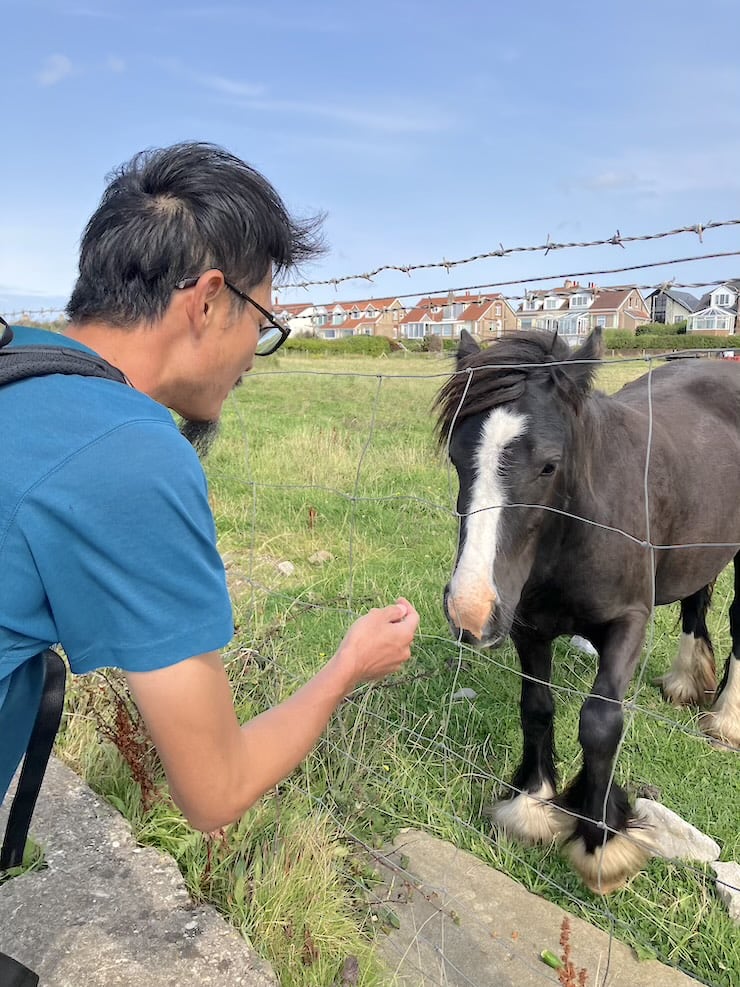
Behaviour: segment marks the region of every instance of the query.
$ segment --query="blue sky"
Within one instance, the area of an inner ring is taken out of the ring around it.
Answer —
[[[3,22],[3,150],[0,187],[0,312],[64,304],[74,281],[79,233],[100,198],[106,173],[142,148],[195,138],[220,143],[261,169],[298,214],[326,210],[329,254],[303,277],[331,279],[381,266],[451,260],[504,247],[562,241],[648,233],[740,216],[740,4],[735,0],[623,0],[619,3],[510,1],[375,0],[372,4],[283,0],[281,4],[143,0],[0,0]],[[522,254],[412,275],[392,273],[327,289],[281,291],[283,301],[323,301],[445,290],[518,278],[541,277],[740,249],[740,226],[721,230],[641,244]],[[713,281],[740,275],[740,257],[593,278],[600,284]]]

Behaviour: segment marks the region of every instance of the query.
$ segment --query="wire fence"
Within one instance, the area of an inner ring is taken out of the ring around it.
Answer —
[[[501,868],[604,929],[611,939],[620,938],[712,987],[731,987],[740,980],[740,955],[727,946],[728,968],[708,974],[686,964],[686,940],[709,941],[722,923],[715,889],[740,890],[694,861],[670,864],[691,879],[681,892],[697,915],[713,914],[704,929],[691,927],[684,902],[672,901],[666,874],[652,867],[647,881],[663,881],[667,891],[627,888],[614,903],[610,897],[593,898],[571,880],[551,848],[520,849],[494,828],[486,811],[492,799],[525,794],[513,785],[511,737],[519,731],[516,693],[524,681],[544,681],[522,672],[511,649],[482,653],[449,636],[441,610],[442,581],[451,573],[455,550],[457,480],[448,458],[442,463],[435,453],[427,399],[456,371],[427,364],[408,373],[400,355],[397,362],[363,370],[290,363],[298,357],[279,358],[264,372],[250,374],[230,403],[222,449],[216,448],[207,467],[222,539],[238,558],[243,586],[235,592],[235,605],[247,616],[239,638],[224,658],[236,668],[242,660],[245,637],[255,636],[248,658],[258,655],[284,684],[294,688],[305,678],[290,656],[306,634],[295,622],[286,630],[285,614],[343,622],[384,597],[412,572],[428,618],[416,640],[416,663],[389,681],[360,689],[345,702],[315,754],[378,796],[381,811],[392,813],[382,795],[391,786],[402,796],[404,823],[446,838]],[[663,661],[672,627],[657,621],[654,609],[627,699],[609,700],[624,709],[624,722],[608,788],[614,785],[617,770],[647,772],[638,748],[651,736],[654,750],[684,744],[688,757],[707,764],[707,791],[674,784],[672,809],[701,819],[711,793],[714,805],[733,792],[711,792],[732,770],[712,772],[738,757],[729,744],[706,738],[696,716],[662,705],[650,683],[650,667]],[[647,452],[643,465],[643,504],[634,506],[641,523],[634,531],[552,507],[545,509],[643,548],[653,573],[663,551],[696,547],[698,542],[666,543],[652,534],[650,470],[654,436],[653,373],[661,359],[649,355],[611,361],[610,366],[648,372]],[[360,274],[284,286],[304,289],[337,285],[352,280],[371,281],[382,272],[445,269],[526,251],[541,252],[652,240],[740,225],[738,219],[634,237],[617,234],[603,240],[496,249],[459,260],[410,265],[384,265]],[[285,791],[297,790],[331,819],[339,835],[357,846],[381,868],[394,868],[387,851],[370,845],[332,785],[312,786],[302,773],[286,782]],[[563,641],[556,648],[558,672],[550,686],[573,720],[590,693],[594,661]],[[461,899],[454,905],[460,922],[487,934],[508,964],[547,984],[559,979],[537,960],[541,946],[526,937],[499,942],[474,908]],[[293,544],[305,556],[317,540],[297,530],[314,511],[324,518],[324,537],[337,544],[331,577],[305,563],[294,576],[280,574],[273,545]],[[740,254],[737,250],[653,262],[425,291],[424,298],[639,270]],[[421,929],[416,934],[439,959],[439,970],[416,969],[421,983],[484,986],[444,954],[444,946]],[[659,938],[665,930],[652,918],[676,910],[681,944]],[[574,775],[578,751],[571,738],[562,766],[565,775]],[[591,983],[605,987],[612,983],[614,970],[608,958]],[[624,898],[638,897],[650,915],[638,922]],[[539,505],[490,503],[480,510],[523,510]],[[713,286],[724,281],[683,284],[665,281],[644,288]],[[373,891],[357,880],[355,895],[374,907]],[[286,435],[293,444],[278,462],[271,452]],[[402,868],[401,879],[416,893],[422,893],[414,874]],[[313,393],[318,387],[324,409],[311,423]],[[274,636],[264,630],[268,615],[283,615]],[[476,695],[457,698],[462,681],[476,683]],[[604,799],[600,821],[606,841],[611,833]],[[430,538],[407,533],[431,529],[438,546],[430,550]],[[60,310],[40,309],[6,315],[52,315]],[[725,590],[715,609],[726,613],[730,590]],[[429,773],[427,781],[409,780],[411,769]],[[740,549],[740,542],[716,540],[712,546]],[[502,699],[483,694],[494,681]],[[464,375],[494,370],[494,362]],[[575,820],[589,818],[564,809]],[[386,942],[397,949],[392,932]]]
[[[437,388],[450,377],[451,370],[407,373],[399,359],[399,373],[335,369],[291,368],[291,358],[272,369],[249,377],[245,390],[253,392],[245,406],[244,389],[235,396],[234,410],[239,420],[238,436],[244,447],[238,481],[252,510],[251,535],[248,539],[250,610],[257,614],[269,598],[283,611],[306,604],[307,583],[294,596],[283,587],[284,577],[266,578],[261,563],[264,515],[274,513],[277,504],[310,505],[321,499],[340,506],[347,520],[343,607],[319,597],[306,609],[357,615],[363,610],[363,589],[367,584],[365,553],[378,551],[371,529],[378,526],[392,532],[394,515],[422,526],[433,516],[447,523],[449,572],[455,555],[452,529],[460,519],[455,502],[457,481],[451,465],[436,464],[442,478],[435,497],[411,492],[371,492],[380,485],[377,471],[382,452],[372,452],[394,426],[387,418],[389,406],[413,407],[414,397],[399,397],[404,388]],[[455,829],[463,844],[485,845],[491,860],[501,856],[502,842],[507,856],[531,877],[531,883],[549,888],[551,896],[588,915],[603,928],[676,966],[673,956],[611,906],[609,897],[586,902],[549,862],[538,865],[531,850],[521,854],[494,830],[481,808],[482,792],[504,798],[522,793],[481,744],[472,751],[456,720],[465,704],[453,699],[462,676],[485,678],[492,669],[510,682],[543,681],[523,673],[509,652],[477,652],[459,640],[422,630],[417,645],[434,664],[452,663],[446,675],[446,697],[437,699],[434,728],[422,712],[417,719],[396,719],[397,704],[384,705],[388,691],[406,696],[405,710],[414,708],[414,693],[427,678],[424,672],[401,673],[394,682],[360,691],[347,704],[383,738],[394,737],[420,764],[441,762],[445,788],[461,778],[475,779],[476,797],[455,811],[397,778],[410,805],[407,823],[442,834]],[[354,467],[333,478],[328,463],[318,479],[303,483],[297,463],[293,477],[278,466],[275,477],[253,468],[254,411],[270,416],[288,393],[310,393],[320,384],[343,394],[332,411],[338,422],[352,421],[360,433],[356,438]],[[672,712],[669,706],[657,704],[647,673],[656,648],[656,624],[652,617],[631,691],[625,701],[608,700],[624,708],[625,721],[610,781],[611,788],[625,747],[630,750],[636,729],[648,722],[670,745],[677,734],[704,751],[711,743],[718,757],[736,757],[730,744],[706,738],[696,718]],[[662,551],[695,547],[697,542],[665,543],[651,537],[648,485],[652,447],[653,409],[651,396],[647,406],[648,452],[644,468],[644,535],[551,507],[547,510],[634,543],[647,552],[653,572]],[[379,789],[388,784],[386,769],[365,747],[359,752],[330,733],[320,748],[327,757],[354,767],[356,774]],[[559,659],[567,664],[561,680],[552,684],[553,692],[578,706],[590,695],[593,666],[574,649],[559,647]],[[686,861],[679,865],[708,899],[714,899],[719,882],[699,864]],[[327,792],[315,800],[346,836],[353,836],[352,820]],[[446,968],[442,954],[439,981],[426,970],[424,983],[473,983],[463,971]],[[618,368],[641,366],[650,376],[662,360],[649,356],[609,362]],[[532,944],[522,940],[505,946],[524,967],[533,964]],[[474,925],[480,921],[474,909],[466,911],[464,903],[457,908],[462,922]],[[280,677],[297,686],[302,678],[280,661]],[[671,804],[676,811],[691,816],[696,810],[689,797],[684,804]],[[740,541],[715,541],[712,546],[740,550]],[[211,469],[212,483],[228,479],[214,463]],[[601,820],[605,838],[615,831],[607,824],[605,799]],[[599,973],[598,987],[610,983],[608,966]],[[469,376],[496,367],[494,363],[462,372]],[[512,701],[509,710],[511,724],[518,721],[518,705]],[[430,597],[440,597],[442,583],[429,588]],[[399,435],[398,458],[403,461],[403,438]],[[534,505],[507,504],[514,511]],[[469,704],[473,716],[481,696]],[[589,818],[566,809],[573,819]],[[705,979],[711,985],[732,981]],[[500,502],[481,510],[502,509]],[[662,650],[667,632],[660,630]],[[396,549],[403,565],[404,548]],[[380,696],[373,706],[366,697]],[[440,949],[431,940],[426,947]]]

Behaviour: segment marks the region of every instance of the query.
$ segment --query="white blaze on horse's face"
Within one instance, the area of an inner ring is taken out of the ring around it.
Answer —
[[[527,416],[500,406],[490,413],[481,430],[480,439],[475,455],[475,474],[464,521],[464,542],[450,583],[447,601],[448,614],[458,628],[466,631],[483,641],[486,626],[493,612],[499,596],[494,580],[494,572],[502,507],[506,505],[507,494],[501,475],[501,464],[508,445],[526,431]]]

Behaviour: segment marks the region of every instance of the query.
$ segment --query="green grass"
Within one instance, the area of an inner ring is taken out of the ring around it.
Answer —
[[[655,860],[623,890],[601,902],[584,889],[555,848],[524,848],[493,838],[487,807],[515,769],[520,751],[518,662],[510,645],[490,655],[461,649],[450,638],[440,605],[455,549],[455,480],[433,441],[431,402],[452,362],[432,356],[314,358],[288,355],[265,361],[264,372],[250,375],[228,405],[221,437],[207,465],[221,549],[228,558],[238,635],[225,656],[240,716],[246,718],[287,696],[328,658],[355,614],[405,594],[422,614],[412,662],[394,680],[358,690],[339,710],[319,744],[298,771],[218,841],[191,832],[164,794],[147,812],[113,748],[96,742],[87,685],[72,694],[64,744],[68,757],[131,819],[140,840],[165,848],[177,859],[193,894],[215,903],[274,965],[282,985],[332,985],[348,956],[359,958],[361,987],[379,987],[387,981],[372,952],[372,917],[366,889],[373,880],[355,850],[355,841],[378,846],[405,826],[419,827],[474,853],[531,889],[618,936],[645,956],[653,955],[719,987],[737,984],[740,968],[740,938],[713,890],[713,875],[700,866]],[[649,682],[671,662],[677,639],[677,607],[660,610],[650,634],[647,666],[618,766],[617,779],[634,790],[648,784],[659,788],[662,802],[720,842],[723,859],[740,859],[737,811],[740,783],[737,756],[711,747],[697,737],[696,712],[669,708]],[[590,691],[594,662],[561,640],[555,648],[558,765],[565,779],[577,771],[579,693]],[[718,656],[728,654],[729,573],[718,581],[710,624]],[[645,370],[644,362],[610,364],[600,372],[599,385],[609,392]],[[475,690],[478,698],[452,703],[449,696],[463,685]],[[294,574],[283,577],[276,565],[292,561]],[[318,550],[332,555],[323,565],[310,561]]]

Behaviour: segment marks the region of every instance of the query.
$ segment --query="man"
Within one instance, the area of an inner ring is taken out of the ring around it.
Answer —
[[[404,598],[354,622],[331,660],[289,699],[240,727],[219,652],[233,636],[231,611],[202,469],[196,454],[174,425],[169,408],[187,420],[191,437],[218,420],[227,395],[258,357],[274,352],[289,333],[269,315],[273,276],[311,258],[320,248],[317,221],[296,222],[269,183],[245,163],[214,145],[189,143],[138,155],[114,175],[82,237],[79,277],[68,306],[70,324],[65,337],[18,328],[12,345],[57,344],[92,350],[124,373],[131,386],[104,379],[54,375],[0,387],[0,418],[4,423],[0,508],[0,799],[25,749],[41,691],[39,652],[59,641],[74,673],[104,666],[120,667],[159,752],[174,800],[194,827],[209,832],[233,821],[296,766],[312,748],[339,702],[360,682],[395,672],[408,658],[419,615]]]

